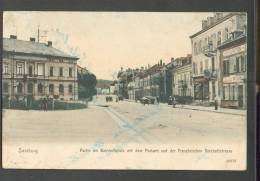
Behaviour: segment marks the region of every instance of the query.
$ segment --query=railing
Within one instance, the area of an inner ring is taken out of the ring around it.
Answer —
[[[204,77],[207,79],[213,79],[217,78],[217,74],[216,70],[215,70],[208,69],[204,70]]]

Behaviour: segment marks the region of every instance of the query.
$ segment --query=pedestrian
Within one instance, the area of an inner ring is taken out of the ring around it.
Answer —
[[[218,110],[218,99],[216,95],[215,98],[215,110]]]
[[[174,96],[172,100],[173,109],[174,107],[175,109],[176,104],[176,100]]]
[[[159,106],[160,101],[158,95],[156,98],[156,99]]]
[[[47,111],[48,107],[48,103],[46,98],[45,97],[43,101],[44,111]]]
[[[172,103],[173,101],[171,96],[169,96],[168,103],[168,105],[172,105]]]

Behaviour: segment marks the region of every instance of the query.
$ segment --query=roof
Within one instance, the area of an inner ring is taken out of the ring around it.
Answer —
[[[65,53],[57,49],[52,46],[48,46],[47,44],[43,43],[36,42],[30,41],[20,40],[9,38],[3,38],[3,51],[10,52],[22,53],[27,54],[31,54],[41,56],[49,56],[66,58],[78,60],[79,58]]]
[[[205,28],[194,34],[189,37],[192,38],[193,38],[206,31],[225,21],[226,20],[235,15],[242,14],[240,13],[231,13],[226,16],[220,19],[211,25]]]

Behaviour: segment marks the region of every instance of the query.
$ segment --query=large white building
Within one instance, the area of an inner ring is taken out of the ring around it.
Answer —
[[[217,56],[217,49],[223,42],[227,41],[231,38],[233,33],[240,32],[244,32],[246,29],[246,13],[214,13],[214,17],[209,17],[205,20],[202,21],[202,30],[190,36],[191,40],[192,50],[192,70],[193,86],[194,100],[213,102],[217,97],[219,101],[223,97],[222,82],[222,71],[220,61],[220,57]]]
[[[18,40],[16,36],[11,35],[10,38],[3,38],[2,75],[2,91],[4,99],[21,99],[29,101],[35,99],[35,100],[48,97],[63,100],[78,100],[77,63],[78,58],[67,54],[53,47],[52,42],[44,43],[36,42],[34,38],[32,38],[28,41],[22,40]]]

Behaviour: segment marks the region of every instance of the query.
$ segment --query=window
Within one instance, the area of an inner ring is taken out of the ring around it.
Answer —
[[[197,75],[197,67],[196,63],[193,62],[193,74]]]
[[[49,86],[49,94],[54,94],[54,86],[55,85],[51,84]]]
[[[4,64],[3,69],[3,74],[8,74],[8,64]]]
[[[17,87],[17,92],[19,93],[23,93],[23,87],[22,83],[19,83]]]
[[[72,93],[73,92],[73,88],[71,84],[69,86],[69,93]]]
[[[245,59],[246,61],[246,56],[243,56],[242,54],[241,59],[241,71],[244,72],[246,71],[246,62]]]
[[[39,64],[37,65],[38,67],[38,74],[39,76],[43,76],[44,74],[44,64]]]
[[[70,66],[69,71],[69,77],[72,77],[72,68]]]
[[[200,65],[200,74],[204,73],[203,72],[203,62],[201,60]]]
[[[40,84],[38,84],[38,93],[41,94],[43,93],[43,86],[40,82]]]
[[[18,75],[22,75],[23,73],[23,65],[21,64],[17,64],[17,73]]]
[[[224,36],[225,40],[228,40],[229,36],[229,32],[228,28],[225,28],[225,31]]]
[[[205,62],[205,68],[206,70],[209,69],[208,64],[208,59],[206,59]]]
[[[218,32],[217,40],[217,44],[218,46],[221,45],[221,31]]]
[[[59,86],[59,94],[62,95],[64,94],[64,87],[61,83]]]
[[[49,76],[53,76],[53,67],[51,66],[49,70]]]
[[[201,53],[202,51],[202,41],[200,39],[198,47],[198,53]]]
[[[8,84],[9,83],[5,82],[3,84],[3,91],[4,93],[8,93]]]
[[[59,69],[59,76],[63,76],[63,68],[61,66]]]
[[[197,55],[198,54],[197,51],[197,43],[194,43],[194,54]]]
[[[229,60],[225,60],[223,63],[223,67],[224,75],[228,75],[230,73],[229,70]]]
[[[33,74],[33,68],[31,64],[29,67],[29,72],[28,73],[31,78]]]
[[[30,83],[28,85],[28,93],[33,93],[33,85],[34,84]]]
[[[232,90],[232,100],[235,100],[235,86],[233,84],[232,88],[231,92]]]
[[[216,70],[215,69],[215,58],[213,56],[211,59],[211,63],[212,71]]]

